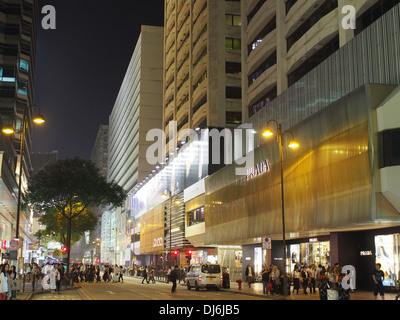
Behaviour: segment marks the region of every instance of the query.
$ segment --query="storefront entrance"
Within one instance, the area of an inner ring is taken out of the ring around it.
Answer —
[[[306,263],[309,265],[315,264],[317,267],[318,265],[327,266],[330,262],[330,241],[318,241],[310,239],[311,241],[303,243],[289,245],[290,263],[290,270],[293,270],[295,265],[298,265]]]

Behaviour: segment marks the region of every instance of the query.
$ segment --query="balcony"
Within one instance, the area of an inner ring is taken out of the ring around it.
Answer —
[[[193,7],[193,20],[195,20],[199,14],[205,4],[206,4],[207,0],[197,0]]]
[[[276,13],[276,5],[275,1],[266,1],[262,7],[259,10],[254,17],[250,22],[247,28],[247,32],[248,38],[249,40],[254,39]]]
[[[271,67],[263,72],[249,87],[247,91],[248,101],[248,105],[250,105],[260,98],[275,86],[277,82],[277,66],[276,64]]]
[[[335,36],[337,35],[339,27],[337,23],[338,19],[338,11],[336,10],[331,12],[318,21],[315,25],[302,36],[291,48],[287,54],[287,63],[288,73],[289,73],[299,66],[304,60],[308,56],[313,55],[319,48],[323,46],[328,42]]]
[[[248,74],[250,74],[261,64],[263,60],[271,54],[275,49],[276,51],[277,43],[277,35],[276,28],[275,30],[266,35],[263,39],[257,46],[250,54],[247,61],[248,67]]]
[[[201,82],[193,92],[192,97],[192,105],[196,105],[207,92],[207,79],[206,79],[202,82]]]

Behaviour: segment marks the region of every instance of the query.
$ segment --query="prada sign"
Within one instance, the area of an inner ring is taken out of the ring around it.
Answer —
[[[247,169],[247,181],[248,181],[258,176],[270,171],[271,169],[270,163],[268,159],[261,162],[254,167]]]

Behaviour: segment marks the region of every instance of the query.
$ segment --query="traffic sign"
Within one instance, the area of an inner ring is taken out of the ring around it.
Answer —
[[[263,238],[262,247],[264,249],[271,250],[272,246],[272,239],[267,237],[265,237]]]

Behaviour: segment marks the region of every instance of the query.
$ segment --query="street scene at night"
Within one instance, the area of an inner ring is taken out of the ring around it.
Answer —
[[[44,301],[82,301],[86,303],[128,301],[149,310],[149,318],[242,318],[256,308],[293,303],[316,305],[326,300],[355,301],[397,301],[400,294],[400,0],[88,0],[2,0],[0,10],[0,301],[39,304]]]

